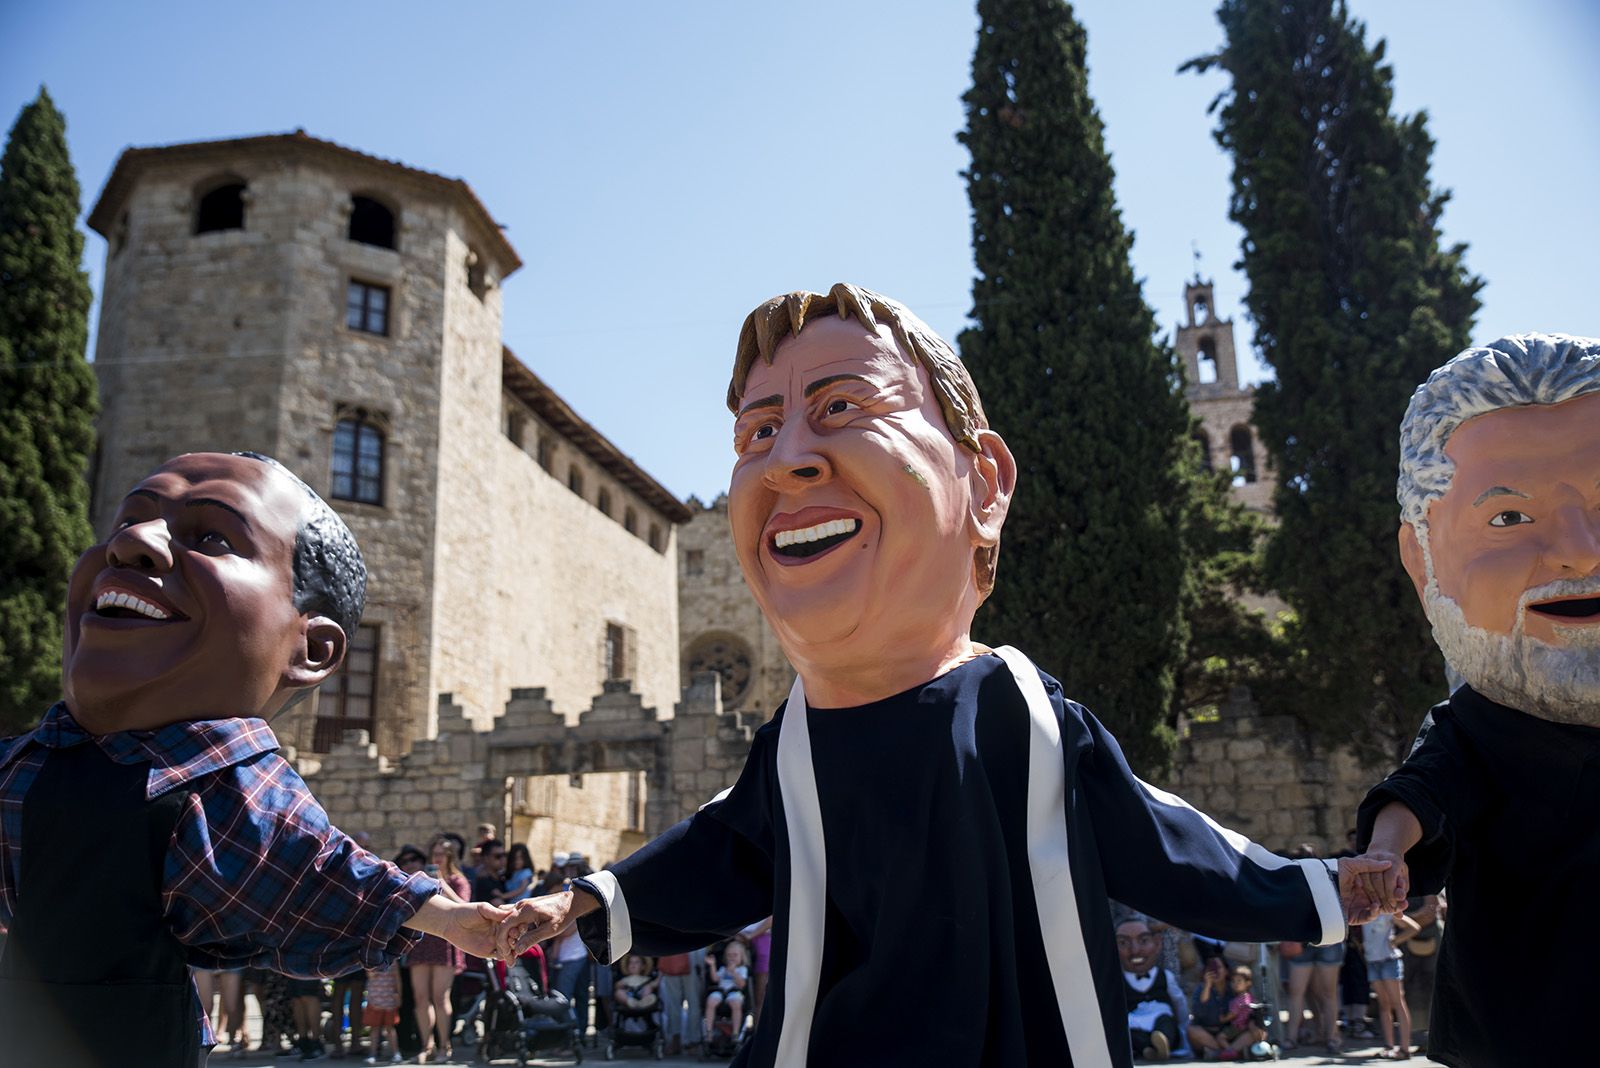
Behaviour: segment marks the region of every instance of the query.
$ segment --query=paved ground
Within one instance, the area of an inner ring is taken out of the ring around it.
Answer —
[[[1323,1051],[1311,1052],[1299,1049],[1283,1055],[1281,1061],[1307,1066],[1379,1065],[1389,1063],[1377,1058],[1380,1047],[1374,1044],[1357,1046],[1339,1055],[1331,1055]],[[231,1066],[250,1068],[282,1067],[300,1063],[297,1057],[270,1058],[253,1055],[235,1059],[224,1054],[211,1057],[211,1068],[227,1068]],[[698,1056],[669,1057],[660,1062],[654,1062],[645,1051],[630,1049],[618,1052],[617,1063],[659,1063],[666,1065],[702,1065]],[[559,1057],[543,1057],[532,1059],[527,1063],[539,1066],[567,1066],[575,1063],[571,1054]],[[605,1064],[603,1049],[585,1050],[584,1064]],[[1407,1062],[1419,1068],[1441,1068],[1437,1063],[1419,1055]],[[328,1065],[362,1065],[365,1058],[358,1057],[341,1061],[331,1059],[320,1063]],[[472,1064],[469,1053],[453,1063]],[[494,1062],[503,1066],[515,1064],[514,1060],[507,1059]],[[1578,1066],[1549,1064],[1547,1068],[1578,1068]],[[940,1068],[932,1063],[913,1068]],[[1544,1061],[1539,1063],[1539,1068],[1546,1068]]]

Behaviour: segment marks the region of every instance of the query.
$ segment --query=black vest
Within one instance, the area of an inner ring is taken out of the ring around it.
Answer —
[[[198,1014],[184,949],[164,921],[161,896],[165,856],[187,794],[178,790],[148,802],[145,797],[149,763],[117,764],[92,741],[50,751],[26,796],[15,915],[0,961],[0,1027],[7,1063],[84,1068],[190,1068],[203,1063]]]

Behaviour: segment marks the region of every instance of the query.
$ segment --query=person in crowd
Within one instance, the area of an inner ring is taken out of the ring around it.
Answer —
[[[451,841],[454,845],[458,869],[468,882],[469,886],[476,876],[475,862],[476,856],[476,849],[469,851],[466,839],[461,835],[453,831],[445,831],[440,834]]]
[[[1227,1048],[1221,1037],[1227,1022],[1231,997],[1227,964],[1219,955],[1207,959],[1202,969],[1202,981],[1191,1000],[1192,1016],[1188,1029],[1189,1044],[1204,1057],[1211,1053],[1218,1053]]]
[[[1343,1046],[1338,1027],[1339,978],[1345,955],[1345,944],[1341,942],[1324,946],[1301,946],[1296,954],[1289,956],[1280,951],[1286,970],[1288,1021],[1282,1043],[1282,1049],[1291,1050],[1303,1042],[1313,1042],[1324,1047],[1330,1053],[1338,1053]],[[1305,843],[1290,850],[1288,855],[1293,859],[1316,858],[1319,852],[1315,844]],[[1309,1038],[1305,1022],[1305,1010],[1309,999],[1313,1016]]]
[[[1407,914],[1418,926],[1418,932],[1401,943],[1403,976],[1402,983],[1412,1018],[1412,1031],[1420,1033],[1429,1031],[1431,1016],[1430,1009],[1436,971],[1437,953],[1443,928],[1444,897],[1442,893],[1414,896],[1408,901]]]
[[[769,978],[771,950],[773,917],[769,916],[743,929],[739,936],[748,942],[751,948],[751,1014],[753,1025],[759,1022]]]
[[[1362,931],[1368,979],[1377,993],[1380,1033],[1385,1049],[1377,1055],[1383,1059],[1408,1059],[1411,1054],[1411,1017],[1403,985],[1403,958],[1400,946],[1421,930],[1418,924],[1404,913],[1380,915],[1366,924]]]
[[[1358,810],[1359,843],[1396,862],[1367,880],[1378,911],[1401,911],[1410,897],[1446,889],[1455,917],[1442,931],[1428,1034],[1429,1057],[1462,1068],[1497,1068],[1525,1061],[1531,1044],[1527,1015],[1508,1005],[1508,981],[1516,984],[1517,1006],[1537,1005],[1559,1023],[1538,1029],[1537,1049],[1547,1064],[1593,1061],[1593,1029],[1569,1024],[1584,1017],[1596,979],[1589,957],[1566,952],[1560,940],[1529,936],[1527,916],[1569,929],[1586,921],[1600,877],[1600,835],[1594,834],[1596,766],[1600,766],[1600,603],[1600,338],[1524,333],[1466,350],[1432,373],[1414,394],[1400,426],[1399,553],[1445,661],[1464,682],[1429,712],[1405,763],[1371,791]]]
[[[1127,1025],[1131,1046],[1147,1060],[1166,1061],[1183,1045],[1179,1027],[1187,1023],[1188,1015],[1176,975],[1158,964],[1160,941],[1143,918],[1134,917],[1124,921],[1115,928],[1115,940],[1121,964],[1127,1008]]]
[[[531,896],[535,885],[535,873],[530,851],[525,844],[519,842],[511,845],[507,851],[506,869],[507,873],[500,903],[521,900]]]
[[[707,964],[710,989],[705,1000],[703,1037],[713,1034],[718,1005],[727,1004],[735,1034],[742,1028],[745,1012],[745,992],[749,984],[749,971],[744,943],[734,938],[725,944],[719,963],[715,957],[708,955]]]
[[[599,960],[684,951],[776,914],[774,956],[784,963],[739,1068],[844,1063],[858,1058],[861,1036],[894,1019],[898,1058],[964,1068],[984,1063],[1127,1065],[1131,1057],[1109,896],[1179,924],[1237,938],[1341,941],[1346,924],[1340,895],[1377,862],[1291,863],[1218,826],[1178,798],[1139,781],[1105,727],[1017,649],[974,641],[972,620],[996,582],[1002,529],[1020,467],[987,415],[955,350],[898,302],[845,283],[825,293],[792,292],[761,303],[743,324],[727,395],[736,457],[727,498],[732,539],[745,581],[798,675],[788,700],[756,734],[738,783],[626,859],[550,898],[519,902],[502,932],[503,951],[549,937],[575,920]],[[929,872],[981,870],[953,901],[948,884]],[[905,976],[942,979],[906,998]],[[960,1016],[988,1021],[963,1032],[944,1025]]]
[[[328,1053],[322,1038],[322,1016],[321,1001],[326,989],[323,980],[291,977],[289,981],[288,993],[292,1003],[295,1029],[297,1035],[296,1044],[301,1053],[300,1061],[312,1061],[326,1059]]]
[[[1228,1060],[1242,1059],[1246,1050],[1266,1040],[1267,1033],[1254,1016],[1258,1004],[1253,991],[1254,974],[1248,966],[1235,966],[1229,976],[1230,998],[1220,1039],[1223,1048],[1212,1055],[1203,1055],[1205,1059]]]
[[[704,986],[706,971],[704,948],[666,956],[657,959],[661,982],[659,992],[664,1007],[663,1034],[669,1053],[676,1054],[699,1045],[697,1036],[685,1026],[691,1018],[698,1021],[705,998]]]
[[[591,977],[590,956],[579,933],[574,928],[556,939],[553,949],[547,950],[547,959],[553,960],[552,986],[572,1003],[578,1024],[580,1041],[586,1038],[589,1024],[590,981]]]
[[[289,978],[273,970],[250,967],[245,970],[246,982],[257,998],[262,1020],[262,1036],[255,1053],[265,1055],[276,1056],[297,1051],[293,1002],[289,995]]]
[[[660,1003],[658,993],[660,982],[659,978],[651,976],[651,962],[641,954],[631,953],[622,960],[622,973],[614,985],[612,996],[620,1026],[626,1027],[630,1017],[636,1019],[641,1015],[653,1012]]]
[[[369,1054],[366,1058],[367,1065],[402,1063],[397,1026],[400,1021],[402,1002],[400,971],[398,963],[390,963],[368,971],[366,986],[366,1000],[361,1019],[369,1031]]]
[[[275,460],[258,454],[194,453],[165,462],[122,497],[106,537],[83,552],[70,576],[65,608],[61,698],[31,731],[0,743],[0,920],[11,929],[0,965],[0,1033],[7,1036],[6,1056],[17,1064],[128,1064],[158,1056],[195,1064],[214,1043],[208,1015],[201,1011],[186,967],[268,966],[301,977],[333,976],[400,956],[419,931],[432,931],[490,954],[501,910],[442,901],[432,878],[404,875],[339,831],[279,750],[268,721],[311,693],[339,669],[364,607],[366,574],[359,549],[344,521],[311,489]],[[94,836],[105,852],[97,859],[117,875],[116,893],[106,894],[58,845]]]
[[[365,991],[366,969],[353,970],[333,980],[330,998],[330,1014],[324,1025],[323,1038],[333,1057],[341,1059],[347,1054],[355,1055],[360,1053],[361,1012]],[[345,1045],[345,1029],[348,1022],[350,1038],[348,1051]]]
[[[242,1052],[246,1047],[243,982],[243,968],[213,969],[193,967],[191,971],[201,1005],[207,1013],[211,1012],[214,999],[217,1003],[217,1016],[213,1029],[220,1043],[216,1052],[222,1052],[221,1046],[226,1045],[231,1052]]]
[[[507,854],[505,844],[496,838],[490,838],[480,843],[476,856],[476,874],[471,881],[471,898],[475,901],[486,901],[499,904],[504,896],[506,860]]]
[[[461,950],[442,939],[425,937],[407,955],[408,972],[413,995],[416,1025],[423,1047],[418,1056],[418,1063],[425,1063],[430,1059],[447,1061],[452,1057],[451,1032],[453,1013],[450,994],[454,978],[464,970],[465,958]],[[455,839],[446,835],[438,835],[429,844],[429,872],[436,875],[444,888],[441,892],[458,901],[465,901],[470,897],[471,887],[460,868]]]

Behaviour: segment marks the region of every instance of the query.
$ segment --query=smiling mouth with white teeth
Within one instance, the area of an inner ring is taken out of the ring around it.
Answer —
[[[162,621],[170,620],[173,616],[162,608],[128,593],[107,590],[96,599],[94,611],[97,615],[105,618],[124,619],[146,618]]]
[[[777,555],[795,558],[804,558],[814,556],[853,537],[861,528],[861,521],[853,518],[831,520],[801,529],[780,531],[771,538],[771,549]]]

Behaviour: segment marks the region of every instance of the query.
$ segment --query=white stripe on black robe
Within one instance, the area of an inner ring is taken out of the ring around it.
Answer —
[[[736,786],[623,861],[586,881],[607,906],[579,922],[595,955],[612,962],[630,950],[663,955],[698,948],[773,914],[772,972],[761,1023],[736,1065],[936,1063],[955,1066],[1046,1064],[1093,1068],[1131,1064],[1120,972],[1107,895],[1185,928],[1232,940],[1294,939],[1326,945],[1345,937],[1337,895],[1321,861],[1292,862],[1269,853],[1132,775],[1116,742],[1095,718],[1015,650],[1001,649],[904,693],[855,709],[806,709],[799,681],[773,720],[759,731]]]

